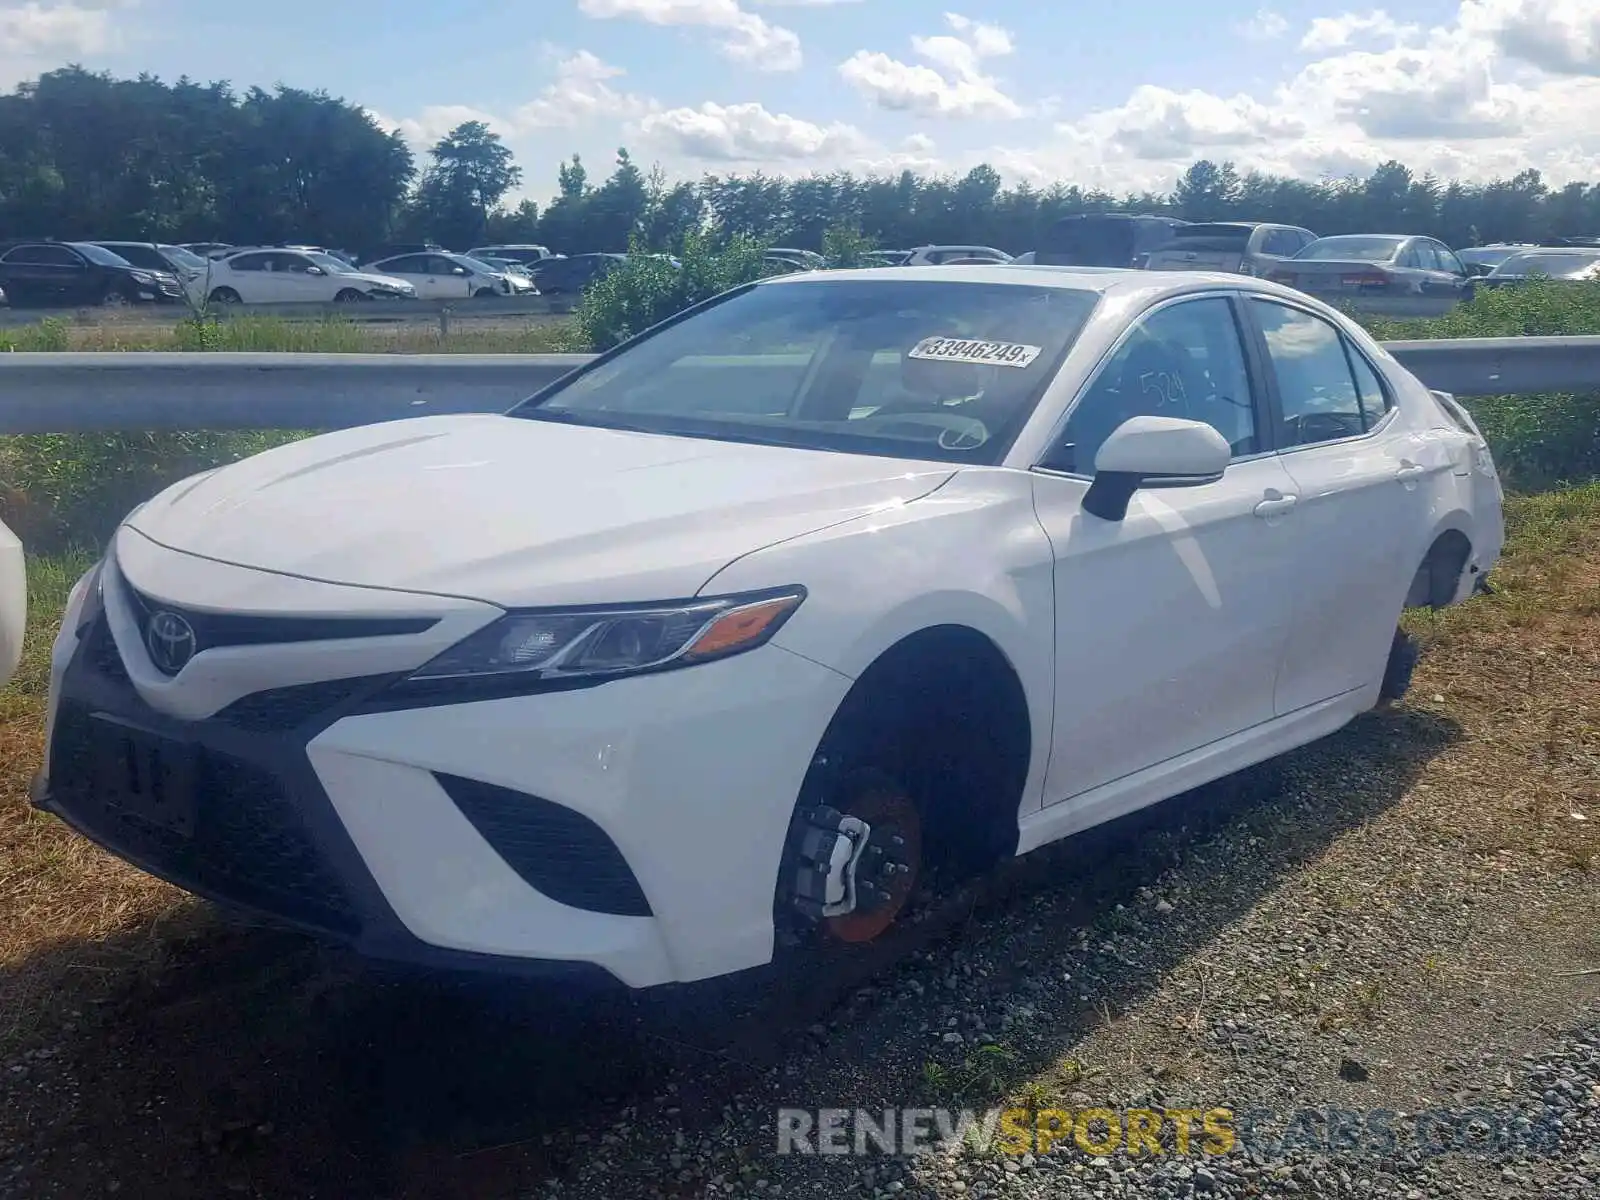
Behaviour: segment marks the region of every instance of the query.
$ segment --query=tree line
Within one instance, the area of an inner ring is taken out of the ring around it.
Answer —
[[[998,171],[984,164],[958,176],[862,176],[840,171],[789,178],[758,172],[672,181],[659,168],[646,172],[623,148],[598,182],[577,155],[560,165],[557,194],[547,204],[507,203],[523,173],[497,135],[480,122],[465,122],[436,143],[420,164],[399,134],[383,130],[366,109],[328,93],[283,87],[236,92],[228,83],[123,79],[68,66],[0,96],[0,237],[121,238],[162,241],[313,242],[359,251],[387,241],[433,240],[456,249],[483,242],[536,241],[563,252],[624,250],[641,239],[655,249],[674,249],[692,232],[819,250],[830,231],[855,230],[878,246],[900,248],[929,243],[979,243],[1016,253],[1034,248],[1042,232],[1061,216],[1100,211],[1159,212],[1193,220],[1255,219],[1299,225],[1321,234],[1368,231],[1429,234],[1454,246],[1600,233],[1600,185],[1577,183],[1551,189],[1534,169],[1487,183],[1446,181],[1388,161],[1367,177],[1306,182],[1201,159],[1187,169],[1169,193],[1116,194],[1066,183],[1004,186]]]

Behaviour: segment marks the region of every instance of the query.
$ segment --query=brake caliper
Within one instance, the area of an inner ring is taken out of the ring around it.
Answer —
[[[799,846],[793,889],[795,908],[813,922],[832,917],[871,912],[894,900],[884,882],[893,874],[911,871],[898,852],[904,845],[904,839],[894,834],[884,839],[886,846],[872,843],[873,828],[864,821],[827,806],[818,806],[805,815]]]

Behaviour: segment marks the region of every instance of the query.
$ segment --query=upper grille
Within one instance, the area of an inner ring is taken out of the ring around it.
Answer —
[[[372,617],[327,617],[271,616],[231,613],[202,612],[177,606],[143,594],[124,581],[122,590],[131,603],[142,635],[152,614],[168,611],[184,618],[195,631],[195,653],[217,647],[273,644],[417,634],[435,626],[438,618]]]

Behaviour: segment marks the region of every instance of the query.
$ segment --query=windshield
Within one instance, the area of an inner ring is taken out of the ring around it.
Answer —
[[[488,262],[468,255],[451,256],[450,261],[460,264],[477,273],[490,274],[502,273],[503,269],[495,266]]]
[[[1526,253],[1514,255],[1501,264],[1493,273],[1497,275],[1541,273],[1554,276],[1579,273],[1600,263],[1600,252],[1586,253],[1576,252],[1567,254],[1555,253]]]
[[[321,252],[307,252],[306,256],[319,266],[333,273],[340,274],[349,274],[356,273],[356,268],[350,264],[329,254]]]
[[[204,269],[207,264],[205,259],[180,246],[163,245],[159,248],[165,256],[173,262],[186,268],[199,269]]]
[[[1321,239],[1303,248],[1293,257],[1304,260],[1320,260],[1374,262],[1387,262],[1394,258],[1405,239],[1397,237],[1363,236],[1340,236]]]
[[[121,256],[102,247],[91,243],[73,243],[74,248],[86,258],[97,265],[118,267],[128,267],[133,265]]]
[[[1098,293],[1075,289],[948,281],[823,279],[748,287],[556,384],[513,411],[514,416],[615,428],[898,457],[989,464],[1000,461],[1095,307]]]

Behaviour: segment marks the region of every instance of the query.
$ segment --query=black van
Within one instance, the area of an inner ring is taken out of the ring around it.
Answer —
[[[1037,264],[1129,268],[1142,265],[1143,257],[1171,239],[1175,230],[1189,224],[1181,219],[1157,215],[1108,213],[1079,215],[1063,218],[1052,226],[1035,252],[1034,260]]]

